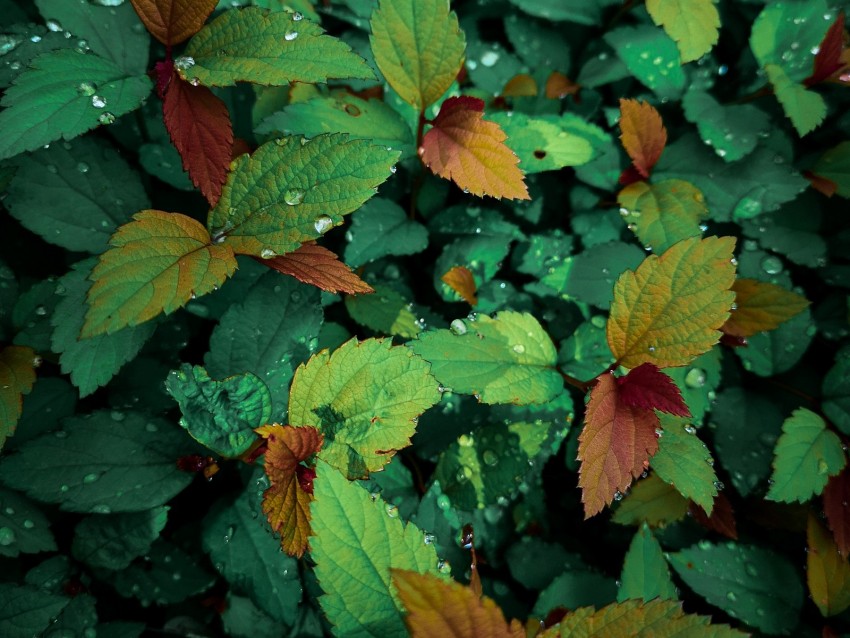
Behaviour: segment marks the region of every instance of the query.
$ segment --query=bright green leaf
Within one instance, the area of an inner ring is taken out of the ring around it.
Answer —
[[[669,569],[660,545],[645,522],[637,531],[630,545],[624,561],[617,598],[619,602],[631,599],[641,599],[647,602],[656,598],[664,600],[677,600],[676,588],[671,579]]]
[[[153,543],[159,536],[166,524],[169,510],[168,506],[160,506],[150,510],[105,516],[96,514],[85,518],[76,525],[71,551],[74,558],[92,567],[119,570],[127,568],[134,559],[147,553]]]
[[[391,200],[376,197],[367,202],[351,216],[352,224],[346,235],[348,242],[344,254],[346,263],[354,268],[389,255],[408,255],[420,252],[426,248],[428,243],[428,232],[421,224],[408,218],[406,212],[397,204]]]
[[[659,413],[663,434],[659,441],[659,449],[650,462],[658,477],[676,488],[679,493],[698,504],[710,516],[717,491],[718,480],[713,467],[713,459],[708,449],[696,434],[695,428],[682,418]]]
[[[794,83],[780,66],[773,64],[768,64],[765,68],[768,78],[773,86],[778,100],[782,106],[786,115],[791,121],[800,136],[804,136],[818,127],[827,115],[827,106],[823,97],[819,94],[808,89],[804,85]]]
[[[692,423],[700,425],[711,406],[721,379],[721,360],[722,350],[713,348],[697,358],[688,366],[668,369],[664,370],[674,381],[681,391],[686,404],[692,413]]]
[[[682,60],[675,42],[664,32],[650,25],[643,25],[636,27],[621,27],[606,33],[603,38],[615,51],[634,77],[653,91],[661,98],[678,98],[684,89],[686,82],[685,74],[681,66]]]
[[[655,24],[661,26],[676,43],[681,54],[683,63],[697,60],[710,51],[719,38],[720,16],[715,6],[716,0],[647,0],[647,9]]]

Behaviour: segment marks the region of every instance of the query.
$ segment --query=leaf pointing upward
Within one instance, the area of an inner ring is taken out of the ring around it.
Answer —
[[[659,159],[666,145],[667,139],[667,133],[660,116],[654,107],[647,103],[629,99],[620,99],[620,116],[621,140],[625,150],[633,162],[635,168],[644,178],[648,178],[652,169]]]

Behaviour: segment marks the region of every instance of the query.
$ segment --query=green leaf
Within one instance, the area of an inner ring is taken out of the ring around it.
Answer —
[[[172,143],[157,144],[153,143],[141,144],[139,151],[139,161],[143,169],[150,175],[177,189],[185,191],[192,191],[196,189],[187,172],[183,171],[182,162],[179,153]]]
[[[713,467],[714,460],[706,446],[696,435],[696,429],[684,419],[666,414],[658,413],[664,435],[659,439],[659,449],[650,462],[658,477],[676,488],[679,493],[698,504],[710,516],[717,491],[718,480]]]
[[[47,241],[72,251],[98,253],[106,250],[109,237],[118,225],[129,220],[128,212],[150,207],[149,201],[138,176],[113,148],[90,138],[84,138],[73,143],[54,144],[49,148],[16,158],[17,171],[10,186],[5,204],[11,214],[25,227],[38,234]]]
[[[758,133],[769,129],[769,121],[766,113],[749,104],[726,106],[719,103],[708,93],[697,88],[691,88],[682,99],[682,104],[686,118],[698,127],[701,138],[714,149],[715,153],[727,162],[737,161],[748,155],[756,148],[758,141]]]
[[[628,494],[616,508],[612,521],[622,525],[640,525],[644,523],[654,527],[663,527],[669,524],[680,520],[688,514],[688,502],[676,489],[665,482],[654,473],[636,483]]]
[[[14,437],[7,442],[10,447],[18,447],[23,443],[53,428],[55,423],[74,413],[77,401],[77,392],[70,383],[60,377],[47,377],[39,380],[34,386],[31,394],[27,396],[26,402]],[[44,414],[50,414],[49,420],[44,418]]]
[[[358,323],[371,329],[380,334],[394,335],[406,338],[413,338],[417,336],[422,328],[418,318],[413,312],[408,301],[398,293],[390,287],[374,283],[375,294],[350,296],[345,296],[345,306],[352,319]]]
[[[281,11],[270,12],[257,7],[227,9],[196,33],[188,43],[182,57],[175,60],[175,65],[183,79],[190,80],[197,78],[200,84],[208,86],[231,86],[239,82],[251,82],[264,85],[284,86],[291,82],[324,83],[330,79],[353,78],[372,79],[374,74],[363,59],[352,52],[348,45],[333,37],[326,35],[319,25],[309,20],[297,19],[297,14]]]
[[[714,348],[695,359],[690,366],[667,369],[663,371],[672,378],[681,391],[686,404],[692,413],[692,423],[698,425],[702,424],[706,414],[710,409],[721,378],[721,350]]]
[[[562,342],[559,352],[559,362],[561,367],[567,374],[580,379],[591,379],[596,377],[607,369],[615,360],[608,345],[605,331],[606,319],[603,315],[595,315],[588,321],[581,323],[569,338]]]
[[[36,553],[48,551],[55,551],[57,547],[46,516],[30,501],[21,495],[10,490],[0,489],[0,556],[9,557],[15,557],[22,553]]]
[[[796,627],[803,600],[803,589],[795,569],[785,558],[761,548],[733,543],[717,544],[702,541],[697,545],[668,556],[672,566],[688,586],[710,603],[752,626],[769,634],[787,634]]]
[[[804,136],[818,127],[827,115],[827,106],[823,97],[819,94],[809,90],[805,86],[793,82],[779,65],[768,64],[765,68],[769,80],[773,86],[777,97],[786,115],[791,121],[800,136]]]
[[[610,45],[635,78],[657,94],[658,98],[679,98],[685,88],[686,78],[681,66],[682,60],[675,42],[664,32],[650,25],[644,25],[636,27],[622,27],[608,32],[602,37]]]
[[[589,26],[601,24],[603,5],[615,4],[610,0],[594,1],[590,2],[583,0],[509,0],[523,11],[533,16],[553,21],[568,21]]]
[[[845,434],[850,434],[850,350],[844,349],[838,353],[835,362],[824,378],[822,383],[823,403],[822,407],[825,415]]]
[[[390,339],[370,339],[360,342],[353,338],[331,354],[326,350],[321,351],[296,370],[290,394],[289,422],[296,426],[311,425],[317,427],[326,438],[319,456],[351,478],[358,478],[379,470],[391,460],[396,451],[408,446],[419,416],[440,400],[436,381],[429,372],[429,365],[403,346],[393,347]]]
[[[155,324],[151,323],[125,328],[111,334],[100,334],[87,339],[78,339],[84,323],[86,311],[86,298],[92,283],[89,279],[95,260],[89,259],[73,265],[71,269],[56,285],[60,300],[51,318],[54,328],[51,342],[53,351],[59,353],[62,372],[70,375],[71,381],[79,390],[81,396],[86,396],[108,383],[128,361],[132,361],[154,332]]]
[[[601,607],[616,600],[617,592],[616,581],[610,577],[590,569],[572,569],[557,576],[540,594],[531,613],[535,617],[546,617],[549,612],[559,608],[576,609],[584,606]]]
[[[354,268],[389,255],[409,255],[419,253],[428,246],[428,231],[419,223],[408,218],[404,210],[396,203],[388,199],[377,197],[367,202],[352,215],[352,225],[345,235],[348,242],[344,254],[346,263]],[[368,296],[359,296],[359,300]]]
[[[414,138],[410,127],[398,113],[388,105],[377,99],[365,100],[346,92],[336,92],[332,95],[319,97],[303,102],[292,103],[282,110],[266,118],[256,129],[257,134],[275,133],[298,134],[311,138],[323,133],[346,133],[353,139],[366,139],[377,145],[388,146],[402,151],[402,158],[414,156]]]
[[[37,501],[59,504],[62,511],[103,513],[144,511],[165,503],[189,484],[193,477],[177,469],[175,462],[182,450],[188,452],[187,439],[181,430],[165,421],[146,417],[140,413],[102,410],[89,415],[67,419],[61,429],[40,436],[22,445],[0,465],[0,484],[23,491]]]
[[[526,404],[544,403],[556,397],[563,389],[563,382],[556,368],[557,354],[551,340],[535,318],[527,313],[504,311],[491,318],[483,314],[474,320],[455,319],[451,329],[423,332],[417,340],[410,343],[411,349],[431,364],[431,371],[442,384],[455,392],[475,395],[480,402],[493,404],[504,403]]]
[[[81,333],[83,338],[103,333],[113,333],[125,327],[138,325],[162,313],[170,314],[194,298],[213,291],[235,272],[237,263],[230,245],[212,244],[209,235],[200,223],[184,215],[154,210],[147,210],[134,214],[134,221],[120,227],[110,240],[112,248],[103,254],[90,276],[93,283],[87,294],[89,306]]]
[[[217,454],[226,457],[238,457],[247,451],[257,438],[253,430],[268,423],[272,413],[272,400],[268,389],[260,378],[249,372],[228,377],[220,381],[212,380],[204,368],[183,363],[179,371],[173,370],[166,381],[166,389],[177,402],[183,415],[180,423],[194,439]]]
[[[373,145],[365,140],[353,140],[342,134],[319,135],[307,142],[298,137],[288,137],[266,143],[251,154],[242,155],[233,163],[220,199],[209,215],[208,227],[213,235],[221,238],[238,253],[268,258],[296,250],[302,243],[318,238],[332,227],[342,223],[342,216],[355,210],[375,194],[375,189],[391,175],[391,168],[399,157],[399,152]]]
[[[147,553],[153,543],[159,536],[166,524],[169,510],[168,506],[161,506],[146,511],[109,515],[93,515],[85,518],[76,525],[71,551],[74,558],[92,567],[113,570],[122,570],[129,566],[134,559]]]
[[[18,330],[13,339],[15,345],[27,346],[38,352],[46,352],[51,350],[51,334],[53,330],[51,323],[60,299],[55,278],[51,278],[33,284],[27,291],[19,295],[12,313],[12,326]]]
[[[376,64],[390,85],[404,101],[422,111],[440,98],[452,84],[461,68],[465,49],[465,39],[456,15],[443,0],[380,0],[377,9],[372,15],[370,41]]]
[[[720,16],[715,6],[716,0],[648,0],[647,9],[655,24],[661,26],[676,43],[681,54],[683,63],[697,60],[710,51],[719,38]]]
[[[412,524],[405,525],[398,517],[397,509],[389,507],[380,497],[373,499],[366,490],[346,480],[345,476],[320,459],[316,465],[317,474],[314,485],[314,500],[311,507],[313,536],[311,544],[316,576],[325,595],[318,599],[337,636],[383,636],[387,638],[404,637],[408,634],[402,619],[403,609],[391,582],[390,569],[408,569],[418,573],[438,575],[438,559],[433,545],[426,542],[424,534]],[[368,596],[368,600],[350,595],[354,590]]]
[[[280,541],[266,530],[258,515],[261,511],[259,500],[263,490],[254,489],[253,480],[232,505],[219,504],[205,519],[202,536],[203,546],[216,568],[235,590],[250,597],[251,601],[277,621],[289,625],[294,623],[301,598],[301,585],[297,560],[280,551]]]
[[[11,157],[25,151],[33,150],[61,138],[69,140],[137,108],[150,92],[151,82],[145,75],[129,76],[112,62],[96,55],[86,55],[76,51],[66,49],[43,54],[34,60],[30,68],[20,75],[5,93],[0,104],[6,108],[0,114],[0,127],[5,133],[0,142],[0,159]]]
[[[11,583],[0,583],[0,635],[10,638],[29,638],[40,635],[52,626],[52,622],[72,600],[67,597],[41,591],[33,587],[21,586]]]
[[[804,195],[775,212],[743,221],[740,226],[746,236],[756,240],[762,248],[784,255],[794,263],[814,267],[822,267],[826,260],[827,244],[820,231],[822,223],[822,216],[817,208],[812,208],[812,199],[815,195],[811,192],[810,196]],[[772,262],[764,257],[761,270],[768,274],[773,269],[764,267]]]
[[[630,599],[641,599],[647,602],[656,598],[664,600],[674,600],[678,598],[662,549],[648,525],[644,523],[635,534],[625,558],[618,591],[617,600],[621,602]]]
[[[830,149],[821,156],[812,168],[812,172],[818,175],[834,182],[837,187],[836,193],[841,196],[846,198],[850,198],[850,141],[845,141]]]
[[[261,611],[249,598],[235,595],[229,592],[226,603],[226,608],[221,616],[225,635],[237,638],[280,638],[281,629],[279,623]]]
[[[827,430],[825,421],[817,414],[805,408],[800,408],[784,421],[781,435],[776,446],[771,485],[766,498],[777,501],[788,502],[798,501],[805,502],[822,492],[830,476],[837,475],[848,462],[840,439],[834,432]]]

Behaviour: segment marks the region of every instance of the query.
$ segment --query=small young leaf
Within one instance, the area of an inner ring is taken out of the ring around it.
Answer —
[[[823,507],[839,553],[846,559],[850,556],[850,504],[850,471],[846,467],[841,473],[830,478],[823,492]]]
[[[13,435],[17,423],[22,413],[23,395],[29,394],[36,380],[35,367],[35,353],[31,348],[22,346],[8,346],[0,350],[0,450],[8,437]]]
[[[818,160],[812,168],[813,173],[834,183],[836,188],[835,192],[845,198],[850,198],[850,141],[845,141],[826,151]]]
[[[626,554],[621,576],[617,600],[623,602],[629,599],[640,599],[648,602],[657,598],[663,600],[677,600],[676,588],[671,579],[669,570],[660,545],[645,522],[637,531]]]
[[[648,178],[653,168],[658,161],[667,143],[667,132],[659,114],[653,106],[646,102],[641,102],[631,99],[620,99],[620,124],[622,144],[637,170],[643,177]]]
[[[343,292],[349,294],[358,294],[373,293],[374,289],[365,282],[347,266],[341,262],[335,253],[313,242],[306,242],[294,251],[262,261],[269,267],[281,273],[292,276],[304,283],[315,286],[323,290],[334,293]]]
[[[640,525],[645,523],[651,527],[662,527],[683,519],[688,513],[688,502],[676,489],[653,474],[637,482],[628,494],[617,507],[612,518],[614,522],[623,525]]]
[[[476,284],[473,276],[470,270],[463,266],[455,266],[441,276],[441,280],[461,296],[462,299],[472,306],[477,305],[478,301],[476,295]]]
[[[638,477],[648,465],[649,460],[659,447],[655,431],[659,426],[658,416],[651,410],[630,406],[623,402],[619,385],[612,374],[601,374],[591,391],[586,414],[584,427],[579,438],[578,458],[581,462],[579,480],[586,518],[593,516],[614,500],[616,493],[622,493],[628,488],[634,478]]]
[[[133,7],[150,33],[162,43],[169,46],[180,43],[198,32],[217,5],[217,0],[131,0]]]
[[[819,126],[827,115],[827,106],[823,97],[819,94],[809,90],[804,85],[793,82],[779,65],[769,63],[765,68],[769,80],[773,86],[777,97],[786,115],[791,121],[800,136],[804,136],[811,132]]]
[[[515,620],[508,625],[501,610],[491,598],[479,596],[470,588],[452,581],[448,582],[431,575],[398,569],[392,569],[392,582],[407,613],[405,623],[413,638],[440,638],[450,635],[457,638],[523,638],[526,634],[521,624]]]
[[[607,328],[608,344],[621,365],[630,369],[648,361],[660,367],[685,366],[717,342],[721,334],[718,330],[728,318],[735,294],[730,291],[735,275],[733,260],[734,237],[710,237],[701,240],[694,238],[680,241],[660,256],[651,255],[633,272],[627,271],[617,280]]]
[[[663,31],[650,24],[643,24],[635,27],[624,26],[609,31],[602,37],[614,50],[626,68],[635,78],[653,91],[661,99],[678,99],[687,84],[680,53],[675,42]]]
[[[748,337],[760,332],[774,329],[809,306],[810,302],[801,296],[777,285],[752,279],[737,278],[731,288],[735,293],[735,309],[721,329],[725,334],[738,337]]]
[[[232,248],[228,245],[212,244],[208,233],[200,223],[184,215],[153,210],[135,213],[134,221],[120,227],[110,240],[112,248],[102,255],[91,276],[94,283],[88,293],[89,308],[81,334],[84,338],[103,333],[111,334],[127,326],[137,325],[162,313],[170,314],[194,298],[213,291],[235,272],[237,265]]]
[[[651,465],[657,476],[674,487],[685,497],[691,499],[708,514],[712,513],[717,490],[718,480],[713,467],[713,460],[708,449],[696,434],[696,430],[684,419],[661,414],[659,417],[662,429],[658,452],[652,457]]]
[[[480,197],[486,195],[497,198],[518,199],[530,199],[522,171],[516,166],[519,160],[505,143],[506,136],[497,123],[482,120],[484,102],[476,98],[459,97],[448,99],[442,103],[439,114],[432,122],[433,126],[424,136],[419,152],[423,162],[438,176],[452,180],[462,189]]]
[[[462,65],[466,43],[456,15],[443,0],[380,0],[371,20],[371,45],[376,64],[390,85],[404,101],[412,106],[421,113],[443,95],[455,79]]]
[[[842,557],[832,538],[813,514],[809,512],[807,530],[808,547],[806,568],[808,588],[812,598],[823,616],[827,617],[839,614],[850,606],[850,565],[846,556]]]
[[[669,36],[677,43],[684,63],[697,60],[710,51],[717,42],[719,36],[720,16],[715,6],[716,0],[647,0],[647,9],[655,24],[663,27]]]
[[[212,207],[217,203],[232,159],[233,135],[230,117],[226,104],[206,87],[192,85],[174,74],[167,88],[163,102],[163,118],[170,137],[181,156],[184,169]]]
[[[276,424],[261,427],[256,431],[266,439],[268,448],[265,454],[265,470],[271,485],[263,494],[262,508],[272,527],[280,536],[281,547],[287,554],[300,558],[307,549],[310,532],[310,504],[313,499],[313,479],[316,471],[300,464],[320,451],[324,441],[323,435],[313,427],[302,427],[282,426]]]
[[[651,410],[653,409],[676,416],[687,417],[691,416],[687,406],[684,402],[680,391],[671,378],[651,363],[644,363],[628,372],[625,376],[616,379],[621,402],[628,406]]]
[[[827,429],[824,420],[817,414],[805,408],[799,408],[783,423],[781,435],[776,446],[772,483],[766,498],[777,501],[788,502],[798,501],[803,502],[822,492],[830,476],[836,475],[845,467],[847,460],[841,441],[835,433]]]

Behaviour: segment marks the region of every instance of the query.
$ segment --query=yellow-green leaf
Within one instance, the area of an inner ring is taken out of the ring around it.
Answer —
[[[704,239],[690,238],[677,243],[660,256],[651,255],[633,272],[628,270],[620,276],[614,287],[614,297],[607,326],[607,337],[610,348],[620,364],[630,369],[648,361],[661,368],[683,366],[711,348],[720,339],[719,329],[729,317],[735,294],[730,290],[736,276],[733,258],[735,239],[731,237],[709,237]]]
[[[720,16],[715,6],[716,0],[647,0],[646,8],[656,25],[662,26],[667,33],[676,43],[680,51],[683,63],[697,60],[710,51],[717,42],[719,36]]]
[[[34,367],[35,354],[31,348],[22,346],[9,346],[0,351],[0,450],[6,439],[13,434],[14,430],[22,411],[22,395],[29,393],[36,379]]]
[[[653,474],[635,484],[631,491],[617,508],[612,520],[617,523],[625,525],[640,525],[645,522],[652,527],[662,527],[668,524],[681,519],[688,513],[688,501],[672,486],[666,483],[660,478]]]
[[[761,332],[775,329],[782,323],[802,312],[811,303],[802,296],[777,285],[752,279],[738,278],[731,289],[735,292],[735,310],[722,328],[724,333],[738,337],[749,337]]]
[[[826,116],[827,112],[827,106],[822,96],[808,89],[803,85],[794,82],[780,66],[773,64],[766,64],[765,69],[769,79],[774,88],[776,96],[786,115],[791,121],[800,136],[806,135],[819,126]]]
[[[80,335],[85,338],[102,333],[113,333],[125,327],[139,324],[163,313],[170,314],[193,299],[217,289],[238,267],[232,248],[228,245],[211,243],[209,234],[199,222],[184,215],[148,209],[134,215],[133,221],[120,227],[110,240],[111,248],[102,255],[91,276],[94,283],[88,293],[89,309]]]
[[[450,10],[448,0],[381,0],[371,19],[371,46],[378,67],[393,89],[407,102],[421,111],[441,97],[450,86],[460,70],[465,52],[465,37],[459,26],[456,14]]]
[[[840,613],[850,606],[850,564],[847,557],[842,557],[832,537],[812,513],[809,513],[807,533],[808,541],[807,564],[807,583],[812,598],[823,616],[832,616]]]

